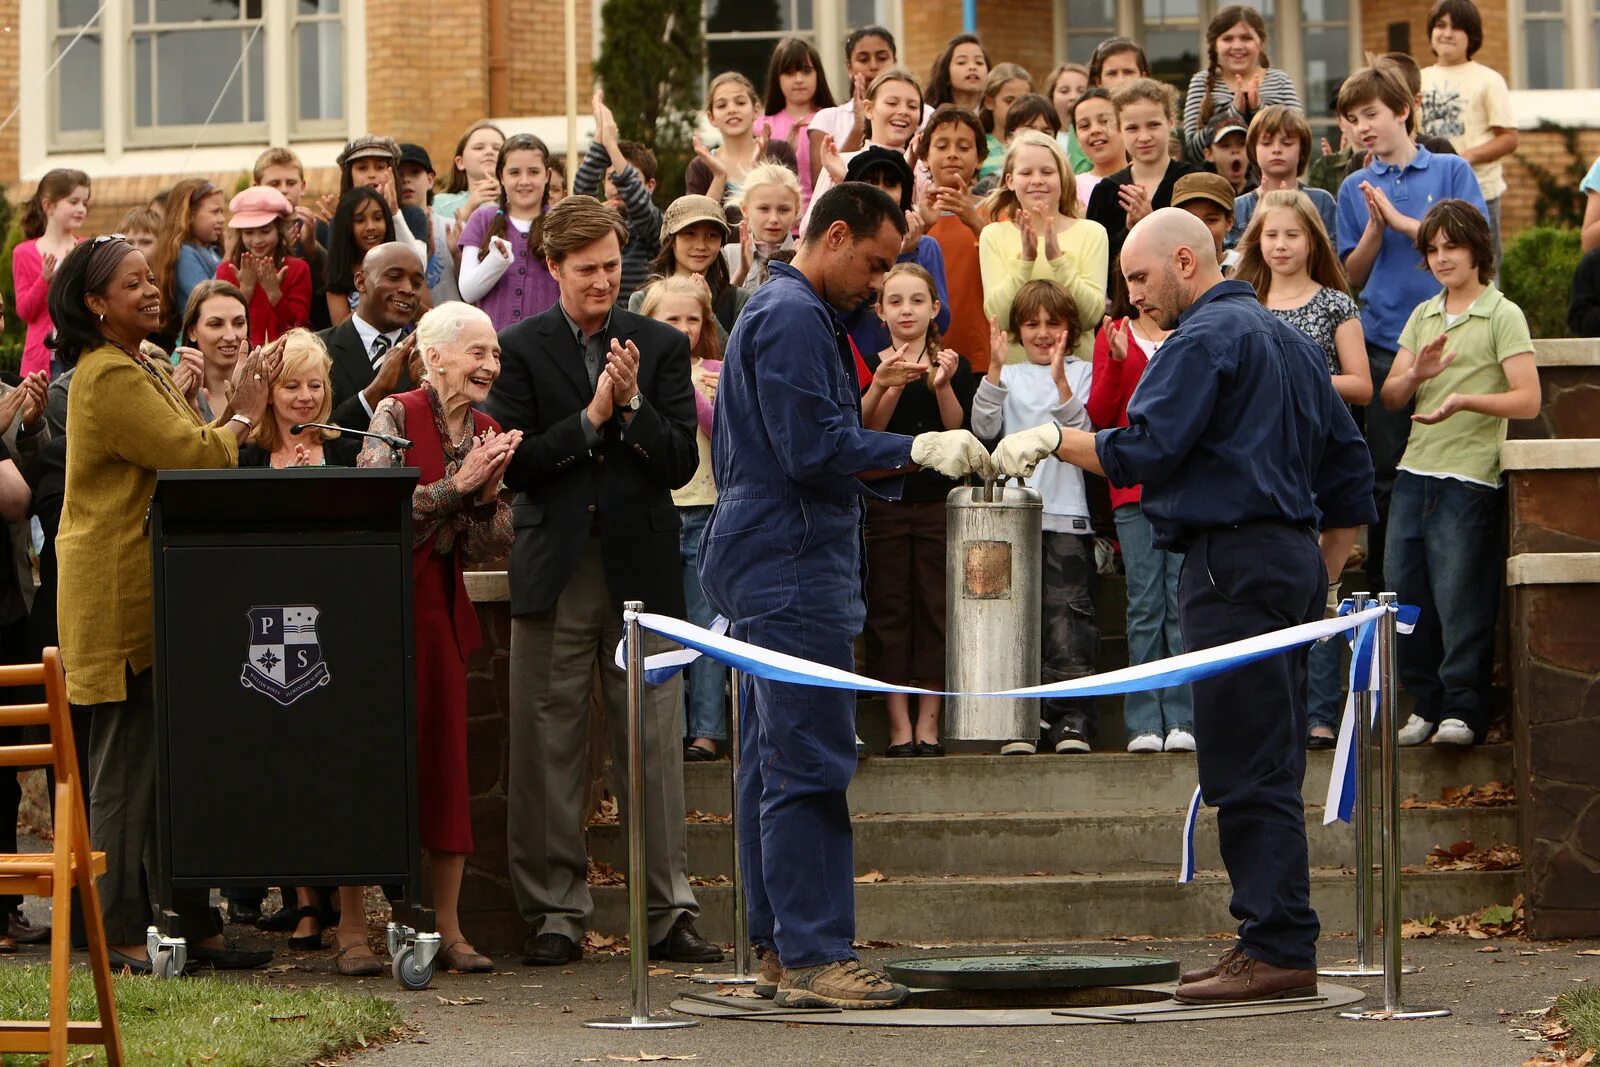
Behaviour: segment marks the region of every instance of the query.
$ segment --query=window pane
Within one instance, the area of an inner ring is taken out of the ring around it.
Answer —
[[[96,0],[57,0],[56,9],[56,24],[58,28],[76,28],[83,25],[94,16],[99,6]]]
[[[1146,24],[1182,19],[1199,20],[1199,0],[1143,0],[1143,13]]]
[[[1068,36],[1067,51],[1067,58],[1069,62],[1081,63],[1087,65],[1090,61],[1096,48],[1105,35],[1096,33],[1094,34],[1076,34]]]
[[[182,22],[212,20],[235,20],[240,17],[241,0],[153,0],[149,6],[143,3],[138,4],[137,8],[151,10],[152,22]]]
[[[100,37],[86,33],[66,54],[56,71],[56,126],[59,131],[99,130],[101,126],[101,72],[102,50]],[[57,56],[72,38],[64,36],[57,39]]]
[[[340,10],[340,0],[298,0],[298,15],[305,16],[324,14],[337,14]]]
[[[296,31],[296,45],[298,57],[299,118],[303,120],[339,119],[343,117],[343,84],[342,25],[334,22],[301,24]]]
[[[1192,30],[1146,32],[1144,43],[1153,76],[1174,86],[1181,92],[1185,92],[1190,79],[1195,72],[1202,69],[1202,57],[1200,53],[1198,35]]]
[[[1565,87],[1564,23],[1556,20],[1546,21],[1528,20],[1525,24],[1524,36],[1526,44],[1526,86],[1531,89],[1557,89]]]
[[[262,39],[258,34],[240,71],[229,84],[229,78],[248,34],[236,28],[135,34],[135,96],[138,101],[138,126],[200,125],[210,113],[213,125],[263,120],[264,114]],[[153,122],[148,96],[155,96]],[[249,107],[246,113],[247,86]]]
[[[1115,25],[1115,0],[1066,0],[1066,9],[1068,31],[1109,26]]]
[[[1305,103],[1308,113],[1313,115],[1332,114],[1339,86],[1349,71],[1349,27],[1308,28],[1304,41],[1306,70]]]
[[[872,25],[881,25],[887,22],[887,18],[880,0],[847,0],[846,18],[848,26],[852,29]]]
[[[706,32],[710,34],[736,32],[784,32],[809,29],[811,21],[811,0],[707,0],[705,6]]]
[[[777,38],[753,38],[749,39],[723,40],[709,39],[707,43],[707,71],[719,73],[732,70],[744,73],[758,88],[764,85],[772,51]]]
[[[1337,22],[1349,21],[1349,0],[1303,0],[1303,19],[1308,22],[1330,21]]]

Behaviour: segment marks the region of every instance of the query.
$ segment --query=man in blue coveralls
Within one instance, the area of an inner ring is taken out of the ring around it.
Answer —
[[[1131,231],[1120,256],[1131,302],[1163,328],[1176,329],[1147,368],[1128,408],[1129,426],[1093,433],[1046,424],[1005,438],[994,453],[1001,474],[1025,474],[1049,454],[1106,476],[1115,487],[1143,484],[1142,506],[1160,546],[1185,552],[1178,598],[1185,647],[1201,650],[1322,618],[1329,575],[1341,571],[1359,526],[1375,521],[1372,464],[1360,434],[1333,388],[1316,344],[1263,309],[1249,283],[1223,280],[1210,231],[1182,209],[1155,211]],[[1216,965],[1184,974],[1176,998],[1186,1004],[1269,999],[1315,993],[1318,919],[1311,906],[1303,797],[1307,649],[1303,647],[1193,684],[1199,782],[1206,802],[1216,807],[1221,854],[1234,889],[1230,910],[1240,922],[1238,942]]]
[[[704,534],[698,571],[709,600],[730,621],[733,638],[846,670],[853,669],[853,643],[864,624],[861,544],[864,494],[896,499],[902,475],[925,465],[953,478],[989,470],[989,454],[970,432],[959,430],[910,437],[862,429],[855,358],[840,318],[872,296],[899,252],[906,229],[905,213],[882,189],[844,182],[816,199],[792,264],[772,262],[770,279],[745,306],[729,340],[720,377],[713,431],[713,465],[719,496]],[[856,767],[853,692],[746,678],[738,831],[751,938],[761,965],[756,991],[787,1007],[885,1008],[903,1003],[908,990],[855,959],[853,838],[845,792]]]

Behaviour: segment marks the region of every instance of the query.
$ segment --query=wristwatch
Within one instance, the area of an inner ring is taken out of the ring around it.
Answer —
[[[627,401],[625,407],[632,412],[637,412],[642,406],[642,394],[637,392]]]

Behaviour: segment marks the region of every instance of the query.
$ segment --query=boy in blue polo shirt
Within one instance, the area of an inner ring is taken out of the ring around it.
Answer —
[[[1358,151],[1371,152],[1372,162],[1345,179],[1339,190],[1337,247],[1351,285],[1361,290],[1362,319],[1374,390],[1379,392],[1393,365],[1401,331],[1413,309],[1437,292],[1414,244],[1421,220],[1435,203],[1447,199],[1464,199],[1487,217],[1485,202],[1471,166],[1459,157],[1434,154],[1413,142],[1416,120],[1413,94],[1401,71],[1391,62],[1380,60],[1376,65],[1355,71],[1342,85],[1336,103],[1338,114],[1354,128]],[[1366,408],[1364,429],[1375,470],[1375,492],[1379,521],[1369,533],[1368,578],[1382,589],[1386,515],[1398,464],[1410,431],[1410,406],[1392,412],[1374,403]]]

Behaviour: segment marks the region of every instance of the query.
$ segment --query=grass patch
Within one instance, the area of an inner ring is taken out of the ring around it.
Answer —
[[[1588,986],[1562,995],[1557,1001],[1556,1010],[1571,1029],[1571,1034],[1566,1040],[1566,1046],[1573,1054],[1580,1055],[1587,1049],[1600,1049],[1600,987]]]
[[[205,1065],[209,1067],[256,1067],[260,1065],[299,1065],[366,1044],[393,1031],[403,1020],[399,1006],[375,996],[361,996],[320,988],[284,989],[256,981],[199,977],[168,981],[145,977],[125,976],[113,978],[126,1062],[156,1065]],[[47,1017],[49,970],[45,965],[0,965],[0,1019],[42,1019]],[[69,986],[69,1016],[77,1021],[96,1018],[94,991],[88,971],[74,967]],[[10,1053],[2,1058],[5,1065],[42,1063],[42,1057]],[[74,1063],[87,1062],[91,1047],[73,1045]],[[103,1052],[91,1062],[105,1063]]]

